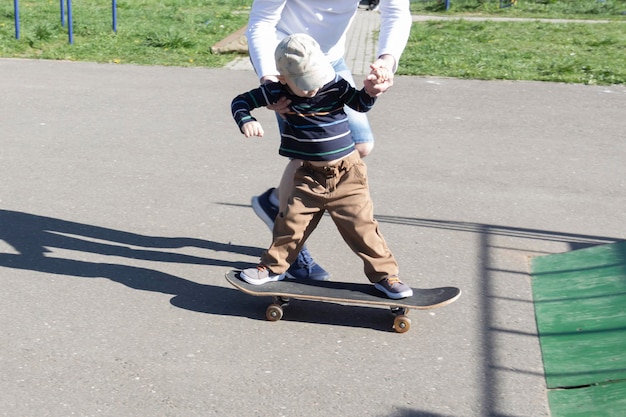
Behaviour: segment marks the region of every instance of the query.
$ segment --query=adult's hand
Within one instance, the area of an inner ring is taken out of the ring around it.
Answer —
[[[292,101],[282,96],[276,103],[266,105],[267,109],[277,112],[282,118],[286,118],[283,116],[288,112],[290,103]],[[271,82],[278,82],[278,78],[274,76],[265,76],[260,79],[261,84],[265,84]]]
[[[284,115],[285,114],[289,111],[289,105],[291,104],[291,100],[290,100],[285,97],[281,97],[276,103],[267,105],[266,108],[270,110],[276,111],[281,117],[285,118]]]
[[[393,69],[395,65],[395,59],[390,55],[383,55],[371,64],[370,65],[371,71],[364,82],[367,91],[377,96],[381,95],[394,85],[394,74]],[[382,73],[384,76],[380,77]]]

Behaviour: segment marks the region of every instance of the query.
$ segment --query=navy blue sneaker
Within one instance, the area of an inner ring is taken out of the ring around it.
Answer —
[[[296,260],[290,267],[287,272],[287,276],[293,279],[308,279],[325,281],[330,280],[330,275],[320,266],[316,264],[306,247],[303,247]],[[270,188],[261,195],[252,197],[251,203],[254,211],[261,220],[272,230],[274,225],[274,221],[279,212],[279,208],[270,201],[270,195],[274,192],[274,188]]]
[[[261,220],[263,220],[270,230],[272,230],[274,225],[274,220],[278,215],[279,211],[279,207],[273,204],[269,199],[270,195],[274,192],[275,188],[270,188],[265,192],[261,195],[252,197],[251,203],[254,211]]]
[[[330,275],[319,265],[314,261],[305,245],[298,255],[296,260],[286,272],[287,277],[294,279],[308,279],[320,281],[330,281]]]

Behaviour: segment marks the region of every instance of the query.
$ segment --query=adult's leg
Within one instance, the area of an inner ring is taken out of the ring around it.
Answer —
[[[373,150],[374,144],[374,138],[370,124],[367,115],[356,111],[346,106],[345,111],[348,117],[353,140],[356,148],[362,158],[368,155]],[[349,82],[352,86],[356,86],[353,76],[350,70],[343,59],[341,59],[332,63],[335,70],[340,76]]]

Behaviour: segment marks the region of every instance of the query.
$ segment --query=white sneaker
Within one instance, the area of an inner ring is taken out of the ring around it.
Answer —
[[[254,285],[260,285],[264,284],[268,282],[272,282],[276,281],[283,280],[285,276],[284,274],[274,274],[266,265],[260,264],[255,267],[243,270],[240,274],[241,278],[248,283]]]

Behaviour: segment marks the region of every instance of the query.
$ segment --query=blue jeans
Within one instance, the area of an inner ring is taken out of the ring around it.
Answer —
[[[366,114],[358,112],[346,106],[345,111],[347,115],[354,143],[361,143],[374,142],[374,137]],[[347,66],[344,59],[342,58],[332,63],[333,67],[338,74],[352,85],[356,86],[351,71]],[[282,133],[284,123],[282,117],[277,113],[276,115],[278,123],[279,129]]]

